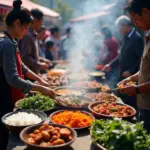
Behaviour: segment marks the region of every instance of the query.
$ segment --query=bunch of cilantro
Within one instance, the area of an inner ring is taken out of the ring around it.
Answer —
[[[91,131],[92,129],[92,137],[94,140],[94,141],[98,143],[104,147],[109,150],[150,150],[150,136],[143,128],[143,123],[131,124],[126,121],[118,119],[113,119],[115,120],[95,120],[95,121],[92,126]]]

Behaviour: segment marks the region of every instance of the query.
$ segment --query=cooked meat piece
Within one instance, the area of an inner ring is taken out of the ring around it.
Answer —
[[[49,144],[45,142],[43,142],[39,144],[41,145],[39,146],[45,147],[49,146]]]
[[[30,137],[29,139],[28,137],[28,142],[31,144],[35,144],[36,143],[34,139]]]
[[[54,135],[53,135],[50,141],[52,142],[57,140],[58,138],[58,136]]]
[[[46,131],[42,131],[41,134],[42,135],[44,140],[47,141],[49,141],[51,137],[49,133]]]
[[[71,136],[69,136],[68,140],[71,141],[73,140],[73,137]]]
[[[31,133],[30,135],[29,133],[29,137],[34,138],[36,137],[36,134]]]
[[[37,134],[34,140],[35,140],[36,143],[39,143],[42,139],[43,138],[41,134]]]
[[[60,131],[60,128],[59,127],[55,127],[55,130]]]
[[[52,132],[52,135],[56,135],[60,132],[59,131],[54,129]]]
[[[48,146],[52,146],[52,143],[50,142],[48,142]]]
[[[50,128],[48,124],[43,124],[45,125],[41,126],[39,130],[42,131],[50,129]]]
[[[38,129],[33,132],[36,134],[40,133],[40,132]]]
[[[60,133],[62,137],[69,137],[71,135],[71,131],[69,129],[65,128],[61,128],[60,131]]]
[[[52,145],[60,145],[65,143],[66,142],[62,139],[59,139],[55,140],[53,143],[52,141]]]

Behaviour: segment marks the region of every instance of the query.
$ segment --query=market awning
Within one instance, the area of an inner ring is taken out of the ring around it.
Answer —
[[[112,3],[112,4],[105,5],[102,9],[102,10],[106,10],[104,11],[111,9],[116,6],[116,3]]]
[[[23,2],[23,7],[24,7],[30,10],[34,8],[38,8],[39,9],[43,12],[45,16],[58,17],[60,16],[59,13],[56,12],[46,7],[40,5],[32,2],[28,0],[22,0]]]
[[[82,16],[75,18],[74,18],[69,21],[73,22],[76,22],[88,20],[93,19],[97,17],[102,17],[109,14],[109,12],[104,12],[100,11],[102,12],[93,13],[88,15]]]
[[[28,0],[22,0],[23,4],[22,5],[23,7],[28,9],[29,10],[34,9],[32,8],[37,8],[41,10],[44,14],[46,16],[55,17],[55,18],[60,16],[59,13],[56,12],[50,9],[40,5],[32,2]],[[13,0],[0,0],[0,8],[2,8],[4,12],[5,9],[6,11],[10,10],[12,6]]]

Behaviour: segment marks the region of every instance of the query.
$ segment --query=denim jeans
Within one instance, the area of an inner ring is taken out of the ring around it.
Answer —
[[[140,121],[144,121],[144,128],[148,131],[146,132],[150,133],[150,110],[140,109],[139,110],[139,116],[138,120]]]

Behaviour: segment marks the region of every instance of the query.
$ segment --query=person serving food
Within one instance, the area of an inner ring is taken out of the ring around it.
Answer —
[[[20,0],[15,0],[13,3],[13,8],[8,14],[5,21],[6,25],[6,31],[1,32],[0,35],[0,83],[1,87],[0,94],[1,98],[0,113],[0,118],[7,113],[12,111],[15,103],[17,101],[20,99],[24,98],[24,93],[27,93],[31,91],[38,91],[45,95],[52,97],[56,96],[55,95],[55,94],[51,89],[47,88],[48,84],[48,83],[35,74],[23,64],[20,56],[20,52],[18,48],[17,41],[16,43],[15,39],[22,39],[27,32],[30,24],[32,20],[32,18],[29,11],[25,9],[21,8],[22,1]],[[6,150],[8,140],[8,136],[9,134],[5,127],[4,126],[0,120],[0,150]],[[24,79],[24,75],[31,79],[40,82],[43,86],[35,84],[31,82]]]
[[[138,27],[145,31],[148,31],[146,38],[146,43],[143,55],[141,62],[140,68],[139,72],[135,74],[120,82],[118,86],[123,85],[125,86],[122,88],[120,88],[120,92],[124,94],[128,94],[130,96],[137,95],[137,103],[139,110],[139,121],[144,121],[144,126],[147,131],[150,132],[150,118],[149,120],[150,112],[150,18],[149,20],[150,12],[150,1],[148,0],[132,0],[128,5],[126,9],[129,13],[131,18],[137,27]],[[131,84],[127,84],[130,82],[137,82],[138,84],[139,85]]]

